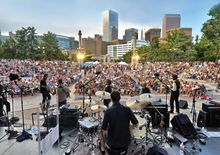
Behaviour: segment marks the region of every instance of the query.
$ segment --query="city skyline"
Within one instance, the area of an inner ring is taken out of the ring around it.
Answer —
[[[192,27],[193,31],[193,37],[197,34],[201,36],[201,32],[202,24],[209,18],[207,14],[211,7],[219,2],[218,0],[211,0],[207,2],[197,0],[193,1],[187,0],[169,0],[165,1],[161,0],[148,0],[144,1],[122,0],[119,1],[115,0],[69,0],[63,1],[49,0],[45,1],[41,0],[36,1],[32,0],[9,0],[5,1],[1,0],[0,19],[0,29],[3,35],[4,34],[10,31],[14,32],[22,27],[33,26],[37,29],[38,34],[46,33],[50,31],[57,34],[72,36],[78,39],[78,30],[82,30],[82,37],[94,37],[94,34],[98,34],[103,35],[102,16],[103,12],[109,9],[115,11],[119,14],[119,38],[122,39],[125,29],[132,28],[136,28],[140,30],[144,28],[151,27],[162,28],[162,21],[165,14],[181,14],[181,27]]]

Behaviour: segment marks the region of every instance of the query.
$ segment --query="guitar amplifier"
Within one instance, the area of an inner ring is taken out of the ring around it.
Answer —
[[[80,114],[79,113],[79,109],[64,109],[60,111],[60,117],[59,122],[60,120],[60,126],[69,128],[70,127],[77,127],[78,123],[78,118]]]

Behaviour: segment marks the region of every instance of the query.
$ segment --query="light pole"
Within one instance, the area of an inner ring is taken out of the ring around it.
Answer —
[[[44,60],[45,56],[45,47],[43,46],[38,46],[39,51],[40,49],[41,54],[41,58]]]

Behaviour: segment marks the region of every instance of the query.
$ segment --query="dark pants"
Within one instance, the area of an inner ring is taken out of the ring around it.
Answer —
[[[0,116],[1,116],[5,115],[3,113],[3,105],[7,106],[6,107],[7,114],[10,110],[10,104],[7,100],[0,98]]]
[[[47,105],[46,102],[47,101],[51,99],[51,96],[49,92],[43,92],[42,94],[43,98],[42,103],[44,109],[47,107],[49,107],[49,102]]]
[[[170,111],[172,111],[173,113],[174,109],[174,100],[175,102],[176,108],[176,112],[179,113],[179,101],[178,103],[179,97],[179,93],[173,92],[171,93],[170,102]]]
[[[124,148],[116,149],[108,148],[107,146],[107,149],[108,155],[126,155],[127,153],[128,148]]]

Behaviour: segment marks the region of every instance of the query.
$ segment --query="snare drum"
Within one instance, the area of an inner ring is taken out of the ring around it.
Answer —
[[[98,126],[99,126],[99,122],[95,119],[92,117],[86,117],[82,119],[81,119],[78,121],[80,126],[80,129],[84,132],[88,134],[92,134],[96,132],[97,132]]]
[[[140,115],[136,114],[135,115],[135,116],[137,119],[139,123],[138,122],[138,127],[132,127],[131,132],[132,137],[136,139],[140,139],[144,137],[145,135],[146,130],[146,126],[144,126],[143,125],[147,122],[146,121],[145,119],[140,117]],[[141,126],[143,126],[141,130],[140,128],[139,130],[140,125]]]

